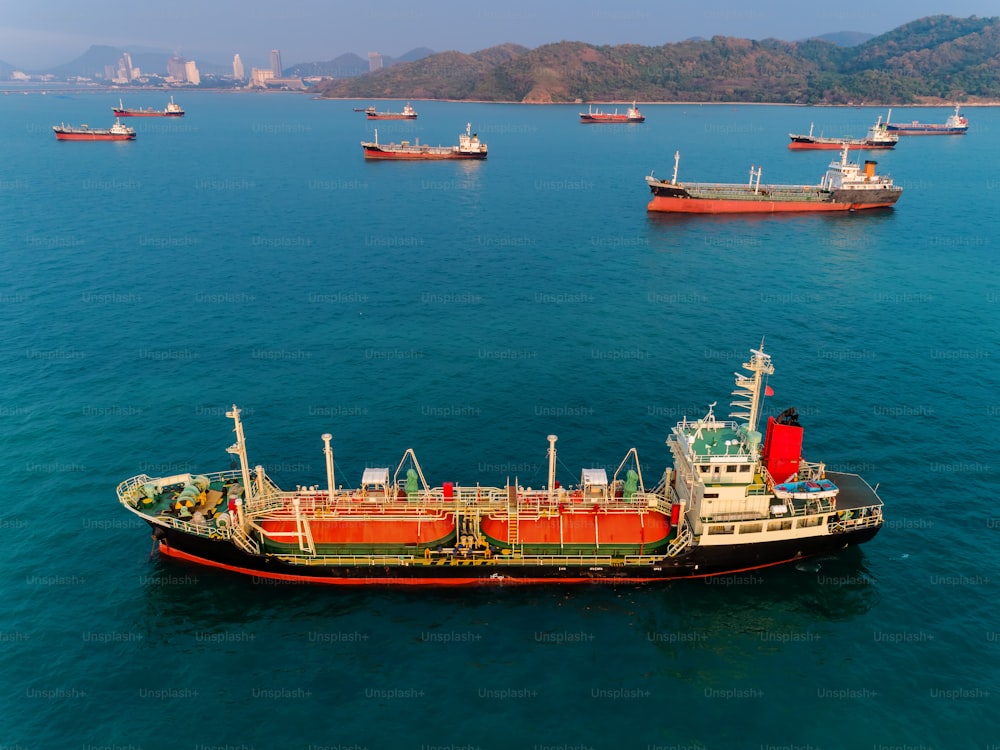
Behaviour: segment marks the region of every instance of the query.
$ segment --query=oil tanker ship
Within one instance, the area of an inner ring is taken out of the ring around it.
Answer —
[[[350,585],[444,586],[599,583],[646,583],[720,575],[778,565],[868,542],[883,526],[883,504],[876,490],[857,474],[832,471],[801,456],[803,429],[793,408],[768,418],[765,434],[756,431],[764,396],[772,393],[766,382],[775,369],[762,347],[751,352],[736,380],[730,420],[717,419],[712,403],[702,418],[680,420],[667,439],[674,465],[658,471],[648,485],[635,448],[629,449],[610,479],[605,468],[581,468],[576,485],[563,486],[556,480],[556,435],[548,435],[548,483],[537,490],[508,479],[506,486],[459,485],[449,480],[430,487],[412,449],[407,449],[397,467],[365,468],[356,489],[345,489],[337,483],[330,433],[322,435],[327,484],[280,489],[261,465],[250,465],[240,410],[234,405],[227,414],[234,424],[233,469],[200,475],[134,476],[117,485],[120,505],[150,525],[160,555],[174,560],[244,574],[257,580]]]
[[[184,110],[177,104],[174,101],[172,96],[165,109],[161,110],[155,110],[151,108],[143,109],[130,109],[125,107],[121,99],[118,107],[112,107],[113,111],[117,117],[179,117],[185,114]]]
[[[581,123],[589,124],[610,123],[641,123],[645,121],[645,117],[636,106],[635,102],[630,106],[625,113],[619,113],[617,109],[612,113],[607,113],[599,111],[594,111],[592,106],[588,107],[588,112],[579,114]]]
[[[760,185],[761,168],[751,166],[748,184],[708,183],[683,183],[677,181],[679,152],[675,153],[673,177],[670,181],[658,180],[651,174],[645,178],[653,196],[646,208],[651,212],[706,214],[844,211],[891,207],[898,201],[903,189],[894,185],[892,178],[875,175],[876,161],[866,160],[863,167],[847,161],[849,148],[842,145],[841,159],[831,162],[819,185]]]
[[[364,111],[368,120],[413,120],[417,119],[417,114],[408,101],[401,112],[379,112],[374,106],[365,108],[359,111]]]
[[[377,129],[374,134],[375,141],[370,142],[361,141],[365,159],[376,160],[432,160],[455,159],[486,159],[488,151],[487,144],[481,142],[477,134],[471,133],[471,124],[467,124],[466,132],[459,137],[459,144],[455,146],[431,146],[415,142],[411,144],[407,139],[398,143],[379,143]]]
[[[886,125],[879,117],[877,122],[867,132],[864,138],[855,138],[845,137],[841,138],[818,136],[814,136],[812,123],[808,134],[789,134],[791,141],[787,148],[794,150],[840,150],[846,145],[849,149],[864,150],[890,149],[895,147],[899,139],[898,134],[889,132]]]
[[[907,124],[888,122],[891,117],[891,109],[888,113],[886,125],[888,132],[902,136],[931,135],[961,135],[966,133],[968,129],[968,122],[967,118],[959,114],[960,105],[956,105],[954,113],[948,117],[944,124],[934,123],[921,123],[915,120]]]
[[[133,140],[137,137],[134,129],[126,126],[117,119],[110,128],[100,129],[91,128],[85,124],[75,127],[63,124],[52,126],[57,140],[74,141],[114,141]]]

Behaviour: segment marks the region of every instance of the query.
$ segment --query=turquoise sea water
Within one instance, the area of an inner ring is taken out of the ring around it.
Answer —
[[[57,143],[50,126],[62,122],[107,126],[117,94],[0,96],[0,318],[3,322],[0,458],[6,490],[0,514],[0,748],[449,748],[453,749],[1000,748],[1000,617],[997,606],[1000,518],[992,482],[1000,440],[997,250],[1000,243],[1000,111],[971,108],[965,137],[910,138],[874,157],[905,189],[894,211],[837,216],[685,218],[647,215],[644,174],[669,175],[680,150],[680,179],[739,182],[758,164],[767,183],[817,183],[833,153],[787,151],[788,131],[862,134],[883,110],[650,104],[642,126],[579,126],[577,108],[419,102],[417,123],[379,122],[379,139],[453,144],[468,121],[491,149],[486,163],[365,164],[358,142],[374,133],[352,102],[325,102],[294,95],[183,94],[183,120],[137,121],[134,143]],[[324,483],[321,433],[333,432],[339,482],[355,484],[366,466],[393,466],[413,447],[430,482],[544,484],[548,432],[559,434],[559,480],[571,485],[584,465],[614,468],[635,445],[648,483],[667,465],[665,437],[678,418],[728,412],[733,373],[763,337],[776,366],[771,414],[796,405],[805,427],[806,457],[878,482],[888,524],[872,543],[837,556],[752,574],[661,586],[411,591],[310,589],[270,585],[151,558],[149,532],[116,504],[115,485],[132,474],[228,469],[232,402],[243,407],[250,454],[283,486]],[[943,121],[948,108],[895,110],[892,118]],[[146,92],[127,105],[163,106],[160,95]]]

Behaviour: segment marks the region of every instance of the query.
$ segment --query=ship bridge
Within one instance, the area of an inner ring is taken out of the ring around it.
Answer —
[[[754,475],[759,456],[760,434],[746,429],[746,425],[731,421],[715,420],[711,406],[705,418],[692,421],[685,419],[673,428],[672,434],[675,458],[687,466],[705,482],[733,484],[748,484]]]

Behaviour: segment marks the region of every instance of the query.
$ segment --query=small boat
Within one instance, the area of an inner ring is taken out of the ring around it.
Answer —
[[[569,485],[557,481],[556,435],[548,435],[548,481],[534,489],[509,478],[503,487],[474,481],[429,485],[412,449],[407,449],[394,472],[390,466],[364,469],[358,485],[350,489],[337,482],[330,432],[322,435],[326,484],[299,485],[293,490],[280,489],[261,464],[250,464],[239,407],[226,413],[233,422],[236,441],[228,450],[236,462],[231,469],[202,474],[136,475],[119,483],[116,493],[123,508],[148,524],[160,555],[178,562],[216,568],[267,582],[368,586],[455,586],[551,584],[643,584],[739,573],[835,552],[871,540],[883,525],[883,503],[876,490],[857,474],[828,470],[825,464],[802,459],[803,430],[793,408],[768,418],[764,436],[756,430],[766,396],[774,394],[765,382],[775,369],[762,344],[736,372],[732,419],[717,419],[711,403],[704,418],[679,420],[667,439],[674,466],[655,470],[653,483],[646,484],[635,447],[628,450],[611,478],[607,468],[582,468]]]
[[[179,117],[185,114],[184,110],[177,104],[172,97],[164,110],[155,110],[151,108],[143,109],[133,109],[125,108],[121,99],[118,107],[112,107],[113,111],[117,117]]]
[[[109,129],[94,129],[85,124],[75,127],[63,124],[53,127],[57,140],[98,141],[112,141],[133,140],[137,137],[135,130],[122,124],[117,118],[115,122]]]
[[[775,496],[781,499],[797,499],[806,500],[824,498],[834,498],[839,492],[838,487],[828,479],[820,479],[816,480],[798,481],[787,482],[775,485],[773,489]]]
[[[819,185],[760,185],[761,168],[751,165],[749,182],[745,184],[703,183],[682,183],[677,181],[679,152],[675,153],[673,177],[669,182],[658,180],[651,174],[645,178],[653,196],[647,207],[650,212],[705,214],[846,211],[891,207],[898,201],[903,189],[893,184],[892,178],[875,175],[876,161],[866,160],[863,167],[847,161],[849,148],[843,145],[840,159],[831,162]]]
[[[645,118],[633,102],[632,106],[628,108],[625,113],[619,113],[617,109],[612,113],[606,113],[599,110],[595,111],[592,105],[588,107],[588,112],[579,114],[581,123],[593,124],[602,123],[640,123],[644,122]]]
[[[374,106],[363,109],[368,120],[413,120],[417,119],[417,114],[408,101],[401,112],[378,112]]]
[[[814,136],[812,123],[808,134],[789,134],[791,141],[787,148],[794,150],[840,150],[846,145],[849,149],[865,150],[892,149],[898,143],[899,135],[888,131],[880,116],[876,124],[871,127],[864,138],[854,138],[846,137],[838,138],[818,136]]]
[[[460,135],[458,146],[429,146],[416,141],[411,144],[407,139],[398,143],[379,143],[377,128],[374,133],[375,140],[371,142],[361,142],[365,158],[375,160],[432,160],[455,159],[487,159],[487,144],[481,142],[477,134],[471,133],[471,123],[469,123],[465,133]]]
[[[891,110],[887,116],[886,127],[888,132],[901,136],[906,135],[910,136],[921,135],[958,135],[965,134],[968,129],[968,121],[966,117],[959,114],[960,105],[956,105],[954,111],[943,124],[929,123],[921,123],[915,120],[908,124],[898,124],[890,122]]]

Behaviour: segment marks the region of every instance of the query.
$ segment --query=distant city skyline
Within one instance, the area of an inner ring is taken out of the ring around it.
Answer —
[[[758,39],[772,37],[790,41],[833,32],[854,31],[877,35],[927,15],[1000,16],[995,0],[913,0],[904,4],[876,4],[861,0],[841,0],[837,3],[804,5],[797,0],[778,0],[752,5],[729,0],[706,0],[689,4],[665,3],[661,0],[633,0],[626,6],[606,0],[577,0],[546,4],[528,0],[506,0],[502,3],[470,5],[464,0],[444,0],[416,6],[411,0],[385,0],[373,6],[314,0],[291,0],[276,11],[273,4],[253,0],[215,0],[211,3],[175,0],[167,5],[131,6],[126,14],[116,7],[57,0],[37,0],[31,3],[8,3],[0,23],[0,60],[22,68],[41,69],[71,61],[96,43],[136,51],[157,49],[216,64],[227,64],[238,52],[247,65],[269,66],[271,50],[281,49],[284,65],[329,60],[350,51],[364,58],[372,49],[396,57],[418,47],[469,52],[508,42],[530,47],[561,41],[582,41],[587,43],[661,45],[694,37],[731,36]]]

